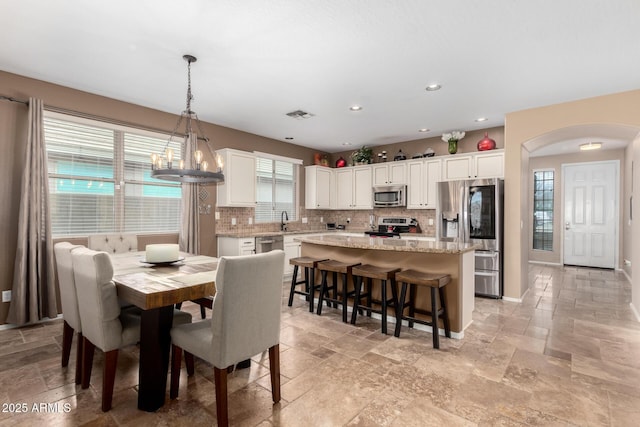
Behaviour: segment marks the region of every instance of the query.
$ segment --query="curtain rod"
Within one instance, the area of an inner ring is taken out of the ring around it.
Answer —
[[[0,100],[5,100],[13,102],[21,103],[27,105],[29,104],[28,101],[18,100],[20,99],[15,99],[15,98],[3,95],[0,95]]]
[[[139,129],[157,133],[170,134],[170,130],[146,126],[134,123],[98,116],[58,107],[47,105],[45,104],[43,109],[54,112],[92,120]],[[5,100],[24,104],[28,106],[30,102],[21,100],[8,96],[0,94],[0,100]],[[182,133],[179,132],[174,135],[181,137],[185,137]],[[200,136],[199,139],[203,139]]]

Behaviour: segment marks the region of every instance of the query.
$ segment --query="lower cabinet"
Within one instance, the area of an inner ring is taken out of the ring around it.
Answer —
[[[289,265],[289,260],[293,258],[299,257],[301,252],[301,243],[298,241],[294,241],[294,238],[299,237],[299,235],[294,236],[284,236],[284,248],[285,258],[284,273],[285,277],[291,277],[293,270],[293,266]]]
[[[217,257],[224,256],[250,255],[255,253],[255,237],[217,237]]]

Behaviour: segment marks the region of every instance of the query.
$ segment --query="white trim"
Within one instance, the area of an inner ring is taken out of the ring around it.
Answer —
[[[623,268],[617,268],[614,270],[622,272],[626,278],[628,282],[632,285],[633,283],[631,278]]]
[[[304,160],[298,159],[267,153],[257,151],[253,151],[254,155],[258,156],[259,157],[268,159],[275,160],[283,161],[298,165],[302,165]]]
[[[529,288],[527,288],[520,298],[515,298],[504,296],[501,298],[505,301],[509,302],[522,303],[523,300],[529,291]]]
[[[630,305],[631,310],[633,313],[637,321],[640,322],[640,313],[638,312],[633,304],[633,303],[628,304]]]
[[[559,263],[540,261],[536,261],[530,260],[527,262],[531,264],[548,265],[562,267],[563,265],[564,264]]]

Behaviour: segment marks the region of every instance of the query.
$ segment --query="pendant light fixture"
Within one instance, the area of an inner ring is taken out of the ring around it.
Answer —
[[[209,139],[205,136],[197,115],[191,108],[191,102],[193,98],[191,90],[191,77],[190,73],[191,63],[196,62],[197,58],[191,55],[184,55],[183,59],[188,62],[188,83],[186,108],[182,113],[164,149],[164,157],[155,153],[151,154],[152,177],[159,179],[188,183],[198,183],[202,184],[224,182],[224,176],[222,172],[223,165],[221,156],[217,155],[210,145]],[[174,152],[168,147],[177,133],[183,121],[185,122],[185,129],[182,147],[182,157],[187,160],[179,160],[178,168],[173,166]],[[199,137],[192,127],[194,120],[205,146],[211,154],[215,164],[211,171],[207,161],[203,160],[203,153],[198,147]]]

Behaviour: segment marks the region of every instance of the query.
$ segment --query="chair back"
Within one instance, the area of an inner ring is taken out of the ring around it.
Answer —
[[[212,312],[212,364],[219,368],[224,368],[249,358],[279,343],[284,264],[284,253],[281,249],[254,255],[221,257],[218,266],[216,278],[216,291]]]
[[[60,242],[54,245],[54,250],[56,261],[56,267],[60,292],[60,297],[62,306],[63,318],[76,332],[82,332],[81,321],[79,313],[75,279],[74,277],[71,252],[75,249],[84,247],[81,245],[74,245],[68,242]]]
[[[111,254],[118,253],[134,252],[138,250],[137,234],[129,233],[122,233],[118,234],[96,234],[88,236],[88,247],[93,250],[106,252]]]
[[[113,268],[109,255],[105,252],[99,252],[85,248],[78,248],[71,253],[78,300],[79,312],[83,328],[83,335],[96,346],[105,352],[119,348],[122,340],[122,325],[119,318],[120,312],[120,307],[118,303],[116,287],[113,281]]]

